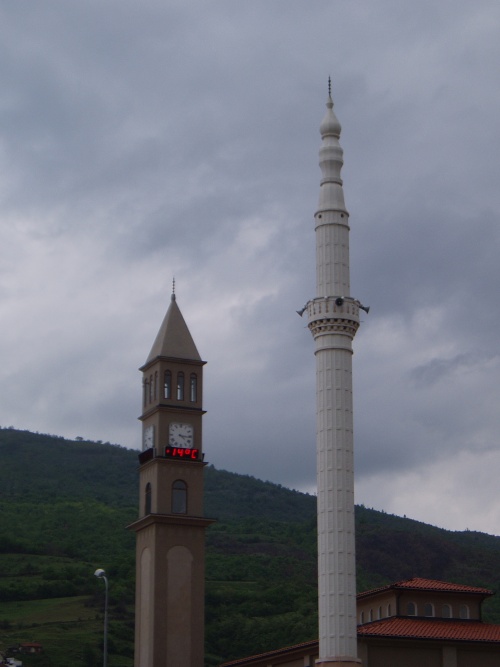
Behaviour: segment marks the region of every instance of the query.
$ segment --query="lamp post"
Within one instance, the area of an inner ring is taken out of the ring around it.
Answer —
[[[104,580],[105,584],[105,599],[104,622],[104,630],[103,653],[103,667],[107,667],[107,644],[108,622],[108,580],[106,576],[105,570],[101,569],[97,569],[94,573],[95,576]]]

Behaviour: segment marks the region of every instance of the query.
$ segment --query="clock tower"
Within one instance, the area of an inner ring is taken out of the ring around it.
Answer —
[[[170,305],[145,363],[140,369],[143,374],[142,413],[142,450],[139,456],[139,519],[129,527],[136,532],[136,602],[135,667],[204,667],[204,554],[205,528],[213,521],[203,517],[203,470],[202,425],[203,363],[173,294]]]

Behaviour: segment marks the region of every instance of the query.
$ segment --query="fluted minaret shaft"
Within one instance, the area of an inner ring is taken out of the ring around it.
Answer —
[[[317,266],[317,296],[307,304],[308,324],[315,341],[317,384],[317,471],[318,507],[319,663],[325,665],[341,664],[345,667],[357,663],[355,554],[353,448],[352,367],[352,340],[359,325],[359,302],[350,297],[349,253],[349,216],[345,206],[340,174],[343,163],[343,152],[339,142],[341,127],[333,111],[333,103],[330,94],[327,103],[327,111],[320,128],[322,139],[319,162],[322,173],[318,209],[315,215]]]

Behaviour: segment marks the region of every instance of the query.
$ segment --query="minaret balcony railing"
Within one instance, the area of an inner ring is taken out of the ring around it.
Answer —
[[[327,296],[323,297],[318,297],[308,302],[307,306],[308,322],[308,326],[314,338],[321,335],[332,334],[336,334],[348,336],[351,340],[354,337],[359,326],[359,316],[360,302],[351,297],[335,296]]]

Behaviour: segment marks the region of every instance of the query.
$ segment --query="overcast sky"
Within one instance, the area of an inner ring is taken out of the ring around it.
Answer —
[[[335,110],[342,125],[344,191],[351,224],[351,295],[371,307],[354,341],[356,502],[452,529],[474,529],[500,535],[500,223],[500,3],[496,0],[318,0],[244,1],[168,0],[27,0],[0,3],[0,425],[140,447],[141,376],[137,369],[145,361],[169,303],[173,274],[177,299],[206,366],[204,444],[207,460],[219,467],[310,492],[315,486],[315,367],[313,338],[295,311],[315,295],[315,244],[313,218],[319,193],[319,126],[325,111],[328,75],[332,75]]]

